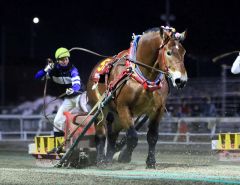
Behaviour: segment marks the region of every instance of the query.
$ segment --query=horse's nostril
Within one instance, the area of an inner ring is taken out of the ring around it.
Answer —
[[[175,83],[178,84],[182,83],[181,82],[180,78],[176,78],[178,79],[175,79]]]
[[[186,85],[186,81],[179,79],[181,78],[176,78],[178,79],[175,79],[175,83],[179,89],[181,89]]]

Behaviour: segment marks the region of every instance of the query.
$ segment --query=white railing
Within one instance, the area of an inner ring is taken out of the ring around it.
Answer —
[[[160,144],[185,144],[189,145],[191,144],[206,145],[210,145],[211,143],[211,137],[213,136],[217,136],[217,134],[210,135],[212,134],[208,133],[188,133],[190,132],[182,133],[163,133],[159,132],[158,134],[161,138],[161,136],[165,137],[167,136],[171,136],[174,138],[171,140],[167,140],[167,141],[159,139],[157,143]],[[207,138],[206,141],[196,141],[198,142],[191,141],[192,136],[193,137],[202,137]],[[142,136],[146,137],[147,133],[148,132],[139,132],[138,135],[142,135]],[[146,138],[145,140],[141,140],[137,142],[139,143],[144,144],[147,144]],[[183,141],[179,141],[175,139],[177,137],[182,137],[184,138]]]
[[[44,135],[51,135],[54,133],[50,130],[46,131],[42,131],[41,129],[42,125],[42,121],[46,120],[45,119],[42,115],[0,115],[0,127],[1,129],[1,124],[12,121],[17,121],[13,123],[15,124],[15,128],[19,128],[19,130],[14,129],[14,131],[5,131],[3,126],[1,131],[0,129],[0,141],[17,141],[15,140],[24,141],[28,141],[33,139],[33,136]],[[24,122],[27,121],[33,121],[33,119],[36,126],[34,131],[30,131],[24,130],[25,126],[30,123],[28,122]]]
[[[33,141],[33,136],[46,135],[53,135],[53,132],[51,131],[45,131],[37,132],[31,131],[15,132],[17,131],[13,132],[4,132],[0,131],[0,141]],[[6,138],[5,136],[10,136]],[[31,135],[32,137],[29,136]]]
[[[14,124],[19,124],[19,131],[8,131],[0,130],[0,141],[13,140],[19,140],[26,141],[32,139],[34,135],[47,135],[52,134],[52,130],[45,131],[41,131],[43,130],[39,129],[40,125],[36,125],[36,130],[34,131],[28,131],[24,130],[24,128],[25,124],[29,124],[28,123],[24,121],[35,120],[37,124],[41,124],[41,121],[44,121],[44,117],[40,115],[31,115],[27,116],[19,115],[0,115],[0,127],[3,120],[4,121],[18,120],[19,121]],[[174,143],[181,144],[210,144],[211,140],[211,137],[216,136],[215,132],[213,133],[188,133],[190,132],[182,133],[179,132],[175,133],[159,133],[159,136],[170,136],[175,137],[184,136],[185,138],[183,142],[181,141],[177,141],[173,139],[172,140],[164,141],[159,140],[158,143],[164,143],[169,144],[167,143],[176,144]],[[240,123],[240,118],[240,117],[185,117],[181,118],[175,117],[171,117],[173,118],[163,118],[162,122],[169,123],[178,123],[182,121],[183,121],[189,124],[196,122],[211,122],[215,124],[216,125],[222,123]],[[192,142],[190,139],[194,137],[204,137],[209,138],[209,143],[208,141],[204,142]],[[146,132],[139,132],[139,136],[143,136],[144,137],[146,136]],[[140,140],[140,142],[144,142],[147,140]],[[15,136],[13,137],[10,136]]]

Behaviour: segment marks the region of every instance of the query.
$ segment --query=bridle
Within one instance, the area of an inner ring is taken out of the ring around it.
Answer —
[[[168,37],[164,40],[163,41],[160,46],[157,50],[158,55],[160,51],[161,53],[161,62],[162,60],[164,70],[163,70],[165,74],[167,74],[168,77],[171,78],[171,74],[169,72],[169,66],[167,64],[165,54],[165,47],[168,43],[170,40],[173,33],[171,32]],[[155,64],[154,65],[155,67],[158,63],[160,68],[160,61],[156,60]]]
[[[169,72],[169,68],[166,63],[165,52],[165,47],[168,43],[170,39],[170,37],[169,37],[163,41],[160,46],[157,50],[157,52],[158,56],[160,51],[161,53],[161,59],[163,60],[161,60],[165,69],[163,70],[162,70],[165,75],[170,78],[171,78],[171,76]],[[153,66],[154,66],[153,68],[157,69],[154,67],[158,65],[156,64],[158,64],[160,68],[160,61],[156,60],[156,61]]]

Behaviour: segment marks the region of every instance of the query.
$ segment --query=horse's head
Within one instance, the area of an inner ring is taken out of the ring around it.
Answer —
[[[159,50],[158,61],[162,61],[158,64],[160,64],[160,68],[164,71],[170,76],[173,86],[178,88],[180,89],[184,87],[188,79],[186,70],[184,64],[184,56],[186,51],[185,50],[180,42],[184,40],[186,36],[186,31],[179,33],[175,32],[175,29],[166,29],[165,27],[161,27],[160,30],[161,44]]]

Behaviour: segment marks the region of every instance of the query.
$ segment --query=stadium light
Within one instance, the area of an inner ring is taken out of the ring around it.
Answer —
[[[33,19],[33,23],[36,24],[38,24],[40,20],[39,19],[38,17],[34,17]]]

